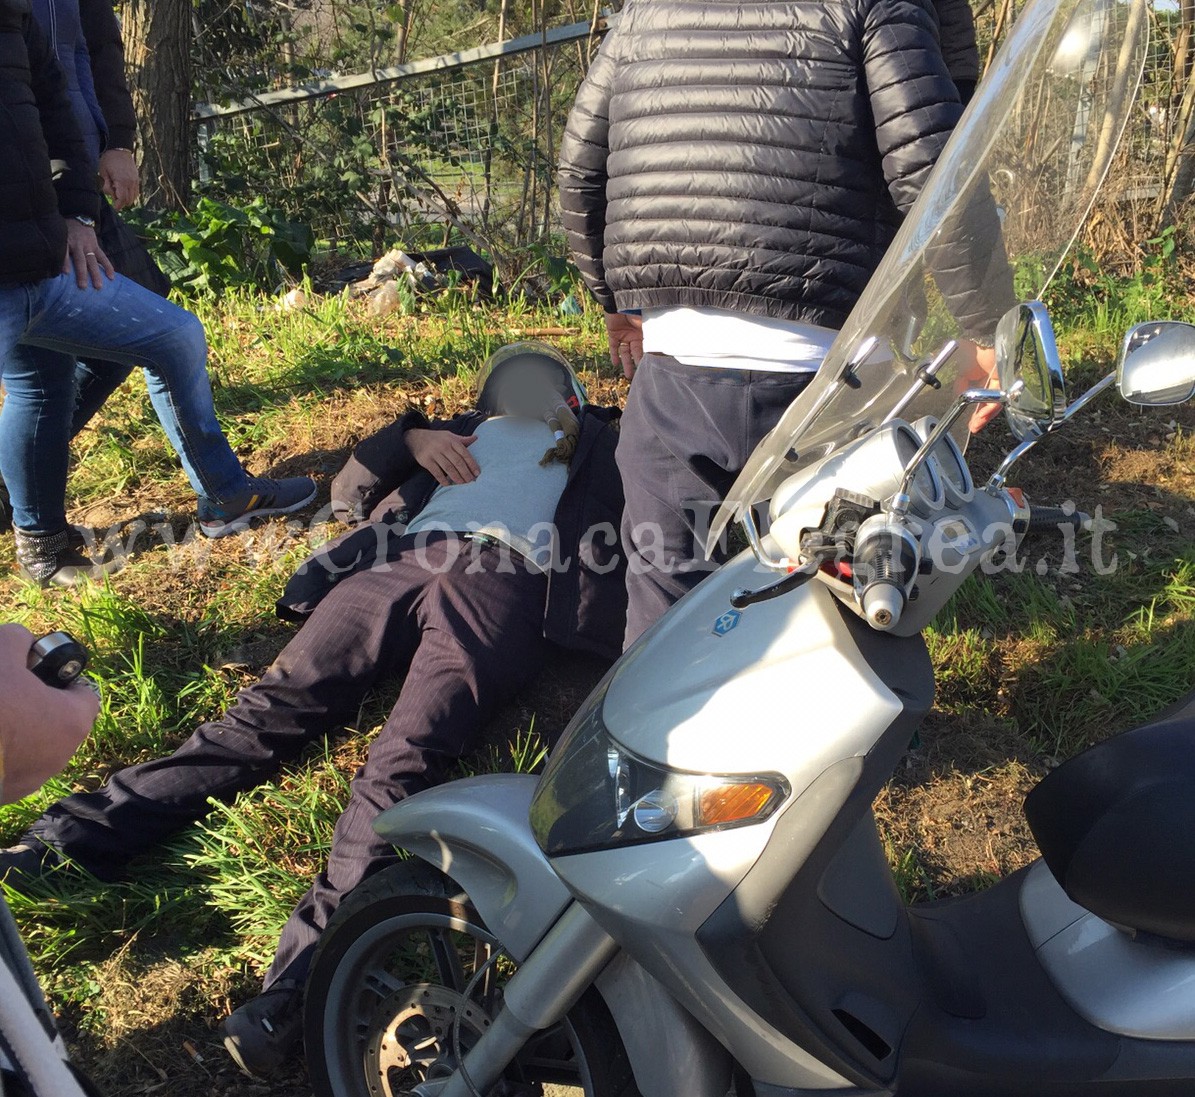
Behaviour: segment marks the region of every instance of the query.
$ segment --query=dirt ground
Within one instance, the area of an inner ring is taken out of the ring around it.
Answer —
[[[966,713],[934,711],[920,730],[918,741],[875,804],[875,812],[890,848],[917,848],[922,876],[914,890],[919,898],[943,898],[979,889],[1034,861],[1040,855],[1021,808],[1025,796],[1046,773],[1066,759],[1028,746],[1025,735],[1009,724],[1004,683],[1023,656],[1011,643],[987,670],[993,687],[986,704]],[[1066,430],[1040,444],[1015,470],[1012,479],[1033,501],[1047,505],[1069,500],[1088,513],[1099,507],[1112,519],[1127,512],[1152,512],[1175,524],[1174,532],[1188,544],[1195,533],[1195,468],[1175,439],[1191,432],[1195,414],[1190,407],[1141,413],[1106,397],[1094,415],[1078,417]],[[967,454],[974,468],[991,467],[1002,454],[999,433],[977,439]],[[1078,598],[1097,592],[1100,579],[1086,570],[1064,582],[1066,594]],[[1119,552],[1149,552],[1150,546],[1127,536],[1112,535]],[[1091,743],[1127,728],[1123,722],[1091,727]],[[1042,581],[1063,586],[1056,576]]]

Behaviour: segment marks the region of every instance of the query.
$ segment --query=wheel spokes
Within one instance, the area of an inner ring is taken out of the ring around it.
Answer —
[[[459,994],[465,990],[469,977],[466,973],[456,946],[451,940],[451,930],[441,930],[428,933],[441,982]]]

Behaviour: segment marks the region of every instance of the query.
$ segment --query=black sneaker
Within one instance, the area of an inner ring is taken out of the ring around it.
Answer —
[[[252,1078],[267,1078],[291,1060],[301,1040],[303,1024],[303,993],[301,985],[293,979],[279,979],[267,990],[235,1010],[222,1024],[224,1046],[239,1068]]]
[[[16,557],[22,577],[43,587],[52,586],[74,587],[84,580],[99,581],[106,575],[118,570],[121,565],[120,561],[110,557],[104,562],[93,561],[82,551],[83,537],[71,527],[53,534],[36,535],[14,530]]]
[[[314,499],[317,489],[314,481],[306,477],[294,477],[277,480],[250,477],[246,489],[234,498],[221,503],[201,498],[199,505],[200,530],[209,538],[218,538],[239,532],[248,526],[254,518],[286,514],[299,510]]]
[[[31,835],[24,835],[16,845],[0,851],[0,880],[15,890],[23,891],[30,882],[41,878],[65,863],[58,851]]]

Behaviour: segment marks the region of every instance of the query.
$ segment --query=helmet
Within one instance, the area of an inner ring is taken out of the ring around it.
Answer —
[[[500,378],[512,380],[516,374],[535,375],[551,378],[551,383],[572,409],[576,411],[587,402],[585,389],[565,357],[553,347],[537,341],[522,341],[504,346],[490,356],[483,365],[476,379],[476,404],[479,410],[491,414],[498,410],[503,382]]]

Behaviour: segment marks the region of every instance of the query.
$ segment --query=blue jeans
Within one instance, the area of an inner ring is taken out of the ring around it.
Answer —
[[[106,402],[132,372],[132,367],[108,361],[94,360],[77,362],[75,372],[75,403],[70,432],[72,438],[83,430]]]
[[[11,493],[14,527],[33,534],[54,533],[66,527],[65,494],[69,442],[76,399],[76,358],[97,358],[144,369],[152,405],[196,493],[219,504],[247,489],[247,476],[229,446],[216,419],[206,361],[207,346],[202,326],[195,316],[119,275],[100,290],[78,288],[73,275],[62,275],[37,283],[0,286],[0,374],[7,394],[0,416],[0,472]]]

